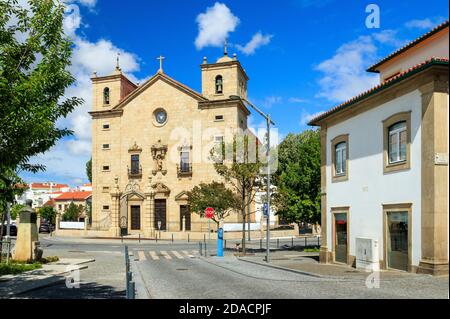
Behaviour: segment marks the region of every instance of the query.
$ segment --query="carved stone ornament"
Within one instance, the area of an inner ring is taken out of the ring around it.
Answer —
[[[153,188],[155,193],[161,193],[166,195],[167,197],[170,193],[170,189],[167,186],[162,183],[156,183],[152,185],[152,189]]]
[[[130,152],[128,153],[140,153],[142,152],[142,148],[138,146],[136,142],[135,142],[133,146],[130,147],[128,151]]]
[[[167,145],[163,145],[159,139],[158,142],[151,147],[152,156],[155,162],[154,163],[154,169],[152,170],[152,174],[155,175],[159,172],[160,172],[164,175],[166,175],[167,171],[164,167],[164,161],[167,153],[168,147]]]
[[[133,179],[125,188],[125,193],[130,192],[140,192],[140,187],[138,183],[134,180]]]

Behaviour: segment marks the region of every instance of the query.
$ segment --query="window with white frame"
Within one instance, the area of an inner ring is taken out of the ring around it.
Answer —
[[[346,174],[346,149],[347,147],[346,142],[341,142],[335,146],[335,175],[337,176]]]
[[[389,163],[392,164],[406,161],[407,157],[407,126],[405,121],[401,121],[389,127],[388,147],[389,157]]]

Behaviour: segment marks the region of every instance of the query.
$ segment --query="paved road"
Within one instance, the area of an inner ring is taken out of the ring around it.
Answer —
[[[161,299],[168,298],[253,299],[282,298],[292,299],[303,298],[448,298],[448,279],[414,275],[381,281],[379,289],[368,289],[364,278],[342,279],[319,278],[248,263],[237,259],[229,253],[224,259],[200,256],[197,243],[182,243],[178,244],[146,242],[140,243],[128,243],[129,249],[133,254],[131,258],[134,279],[136,283],[140,297]],[[81,284],[79,289],[69,289],[63,284],[26,293],[22,298],[125,298],[125,274],[123,246],[120,242],[104,242],[88,241],[41,239],[41,243],[44,247],[44,254],[48,256],[57,255],[61,257],[84,258],[95,258],[96,262],[88,264],[88,269],[81,271]],[[286,252],[272,253],[272,258],[284,256]],[[210,245],[210,253],[215,253]]]
[[[343,280],[324,278],[319,278],[285,271],[248,263],[238,260],[233,255],[220,259],[215,257],[205,258],[199,256],[191,257],[179,252],[166,250],[162,252],[152,251],[134,250],[134,257],[137,270],[134,278],[142,281],[148,296],[140,296],[159,299],[172,298],[218,299],[222,298],[233,299],[261,299],[336,298],[448,298],[448,281],[429,277],[419,276],[407,279],[403,278],[380,281],[380,288],[372,289],[367,288],[365,279],[347,279]]]

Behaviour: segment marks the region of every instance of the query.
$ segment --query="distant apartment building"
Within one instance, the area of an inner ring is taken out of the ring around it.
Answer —
[[[38,208],[44,206],[44,204],[53,198],[59,196],[62,192],[66,192],[70,190],[70,186],[66,184],[55,183],[51,182],[47,182],[45,183],[32,183],[28,184],[27,188],[21,196],[16,196],[16,202],[19,204],[25,204],[26,200],[33,200],[32,208]]]
[[[384,269],[395,269],[413,272],[433,274],[448,274],[448,121],[449,99],[448,94],[449,58],[449,22],[447,21],[388,56],[367,70],[381,75],[379,85],[316,117],[308,124],[320,127],[322,150],[321,186],[322,192],[322,244],[320,252],[320,261],[354,265],[365,258],[364,253],[373,248],[369,261]]]

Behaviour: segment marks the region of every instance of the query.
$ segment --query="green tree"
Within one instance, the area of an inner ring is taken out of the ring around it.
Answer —
[[[277,214],[289,222],[297,223],[299,226],[302,222],[311,223],[320,222],[320,183],[321,173],[320,169],[321,165],[320,158],[320,131],[316,130],[307,130],[300,134],[290,134],[279,144],[278,158],[279,164],[278,169],[274,177],[274,183],[277,187],[277,191],[274,197],[274,203],[277,208]]]
[[[62,214],[62,220],[65,221],[78,221],[78,219],[80,215],[84,210],[84,207],[81,205],[76,205],[75,203],[71,202],[67,208],[65,210],[64,214]]]
[[[39,209],[39,211],[40,216],[44,219],[52,224],[55,224],[56,222],[56,217],[57,213],[55,209],[53,207],[49,206],[45,206]]]
[[[245,232],[247,213],[247,209],[253,201],[257,190],[260,186],[263,165],[259,159],[258,152],[258,146],[256,137],[251,134],[242,136],[235,136],[232,143],[227,144],[223,143],[221,147],[211,149],[211,158],[214,162],[214,166],[217,173],[221,176],[234,192],[237,196],[238,200],[238,209],[241,213],[242,217],[242,251],[244,255],[246,251],[246,244]]]
[[[6,169],[3,173],[3,178],[0,178],[0,225],[2,225],[6,222],[7,218],[7,203],[13,203],[15,195],[21,195],[25,189],[24,184],[20,177],[16,173],[16,172],[10,169]],[[0,240],[3,236],[3,227],[0,227]]]
[[[88,178],[88,179],[92,184],[92,158],[89,158],[91,159],[87,162],[86,163],[86,174]]]
[[[64,11],[64,4],[60,1],[28,0],[29,9],[20,6],[17,0],[1,0],[0,5],[0,179],[6,187],[12,188],[15,184],[10,181],[11,172],[15,173],[22,170],[34,172],[46,169],[42,164],[33,164],[29,162],[30,158],[48,150],[61,138],[73,134],[70,130],[56,127],[57,120],[68,115],[75,107],[81,104],[82,100],[74,97],[70,98],[64,98],[65,90],[75,81],[69,70],[72,43],[64,33],[63,27]],[[11,203],[11,196],[5,200]]]
[[[231,189],[227,189],[223,183],[213,182],[209,184],[203,183],[194,187],[188,194],[190,209],[193,212],[198,214],[203,217],[205,209],[209,207],[214,208],[215,213],[212,219],[218,226],[220,221],[220,220],[225,218],[238,209],[239,209],[239,199],[235,193]]]
[[[26,206],[21,204],[17,204],[13,206],[12,205],[11,212],[11,219],[14,220],[16,219],[21,209],[25,207]]]

